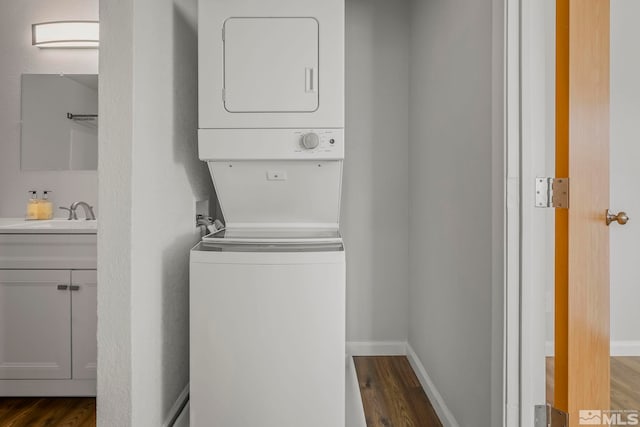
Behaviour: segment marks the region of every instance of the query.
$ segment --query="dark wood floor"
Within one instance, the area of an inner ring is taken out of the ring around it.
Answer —
[[[0,397],[0,427],[96,427],[96,409],[95,398],[24,398],[16,397],[6,398]]]
[[[636,410],[640,409],[640,357],[622,356],[611,357],[610,365],[611,373],[611,409],[623,410],[627,409],[632,410]],[[552,357],[546,357],[546,388],[547,402],[553,402],[554,360]]]
[[[366,420],[368,427],[443,427],[409,363],[405,356],[376,356],[374,357],[354,357],[355,364]]]

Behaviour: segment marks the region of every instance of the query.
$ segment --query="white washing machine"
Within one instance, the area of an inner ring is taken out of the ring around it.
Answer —
[[[345,258],[342,242],[335,230],[276,230],[268,229],[224,231],[201,242],[191,251],[191,341],[190,418],[191,426],[224,427],[260,426],[265,427],[344,427],[345,419]]]
[[[340,144],[335,143],[318,159],[306,159],[307,153],[300,151],[298,159],[208,160],[226,222],[226,229],[206,236],[190,253],[190,421],[192,427],[345,427],[345,252],[338,228],[342,165]],[[280,144],[295,153],[299,145],[292,147],[288,138],[283,138]],[[335,131],[321,138],[339,139],[341,132]]]
[[[300,149],[304,136],[295,131],[273,143],[273,148],[265,158],[208,161],[226,223],[226,229],[206,236],[190,253],[190,421],[192,427],[345,427],[345,253],[338,226],[340,203],[343,145],[341,129],[315,134],[328,148],[310,155],[307,149]],[[208,153],[207,147],[202,147],[201,155]]]

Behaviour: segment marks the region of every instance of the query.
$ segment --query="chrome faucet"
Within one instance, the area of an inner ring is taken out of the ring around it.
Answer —
[[[94,211],[92,206],[87,203],[83,201],[76,201],[71,205],[70,210],[70,217],[77,219],[76,209],[80,206],[84,209],[86,220],[95,220],[96,218]]]
[[[68,211],[68,216],[67,220],[77,220],[77,215],[75,211],[70,208],[64,207],[59,207],[59,209],[63,210]]]

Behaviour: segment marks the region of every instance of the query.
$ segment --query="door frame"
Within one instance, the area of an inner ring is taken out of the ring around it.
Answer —
[[[545,170],[545,142],[545,97],[540,95],[545,94],[545,2],[538,0],[507,0],[506,25],[506,158],[507,182],[506,195],[506,263],[505,322],[505,417],[507,426],[529,427],[533,425],[535,404],[545,404],[545,288],[536,285],[545,281],[545,263],[544,252],[547,236],[535,233],[545,224],[545,214],[534,207],[534,181],[536,176],[545,176],[552,173]]]
[[[520,314],[521,238],[520,227],[521,221],[520,202],[522,198],[520,185],[521,119],[521,9],[525,0],[505,0],[505,68],[504,72],[505,90],[505,159],[506,184],[505,215],[505,287],[503,299],[504,305],[504,325],[503,329],[504,339],[504,411],[503,426],[525,426],[521,422],[521,352],[520,345],[521,335]]]
[[[549,74],[547,60],[555,71],[555,54],[546,56],[546,49],[556,44],[547,40],[549,22],[555,27],[555,0],[514,0],[510,7],[518,10],[507,15],[507,56],[507,97],[506,101],[507,121],[507,227],[506,231],[507,277],[505,304],[505,372],[507,425],[533,426],[534,406],[546,403],[546,371],[545,360],[546,306],[552,302],[547,300],[546,286],[539,286],[549,280],[548,269],[553,265],[545,255],[545,248],[553,246],[553,238],[548,222],[553,222],[553,210],[541,210],[534,207],[534,181],[537,176],[555,176],[555,165],[549,161],[545,141],[555,136],[546,133],[547,121],[556,119],[546,111],[546,105],[555,105],[555,101],[547,104],[545,97],[550,81],[555,87],[555,72]],[[549,12],[544,8],[551,5]]]

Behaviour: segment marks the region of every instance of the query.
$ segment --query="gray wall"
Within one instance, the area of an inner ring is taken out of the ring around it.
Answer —
[[[409,341],[460,426],[491,427],[492,353],[492,312],[493,280],[492,276],[493,218],[492,170],[502,165],[492,163],[492,0],[413,0],[411,12],[411,50],[409,162],[410,234]]]
[[[203,162],[198,161],[196,140],[197,96],[197,40],[195,0],[123,0],[118,2],[101,2],[101,19],[104,30],[101,49],[101,88],[100,111],[104,117],[100,131],[100,198],[104,218],[99,225],[99,302],[98,425],[103,426],[157,426],[162,424],[171,406],[188,382],[188,266],[189,248],[200,238],[194,224],[196,201],[208,198],[211,191],[210,179]]]
[[[622,354],[624,348],[629,351],[625,354],[640,355],[640,311],[636,308],[640,297],[640,264],[638,260],[638,251],[640,239],[640,198],[638,191],[640,184],[640,169],[637,164],[640,157],[640,132],[638,128],[638,119],[640,115],[640,53],[637,46],[640,35],[637,19],[640,14],[640,2],[633,0],[613,0],[611,4],[611,94],[610,115],[611,119],[610,160],[611,208],[613,212],[626,211],[632,219],[623,227],[611,226],[611,266],[611,328],[612,350]]]
[[[20,139],[21,73],[55,74],[59,73],[78,74],[96,74],[98,70],[98,49],[40,49],[31,45],[31,24],[39,22],[75,19],[98,20],[98,0],[23,0],[0,2],[0,15],[3,19],[0,28],[0,111],[0,217],[24,217],[28,198],[28,190],[38,190],[41,196],[43,190],[53,190],[52,200],[56,206],[69,206],[73,201],[84,200],[96,206],[97,200],[97,171],[20,171]],[[63,216],[62,212],[56,208],[55,216]]]
[[[346,157],[344,169],[341,224],[347,251],[347,341],[406,341],[408,314],[408,136],[409,17],[408,1],[362,0],[346,0]]]

